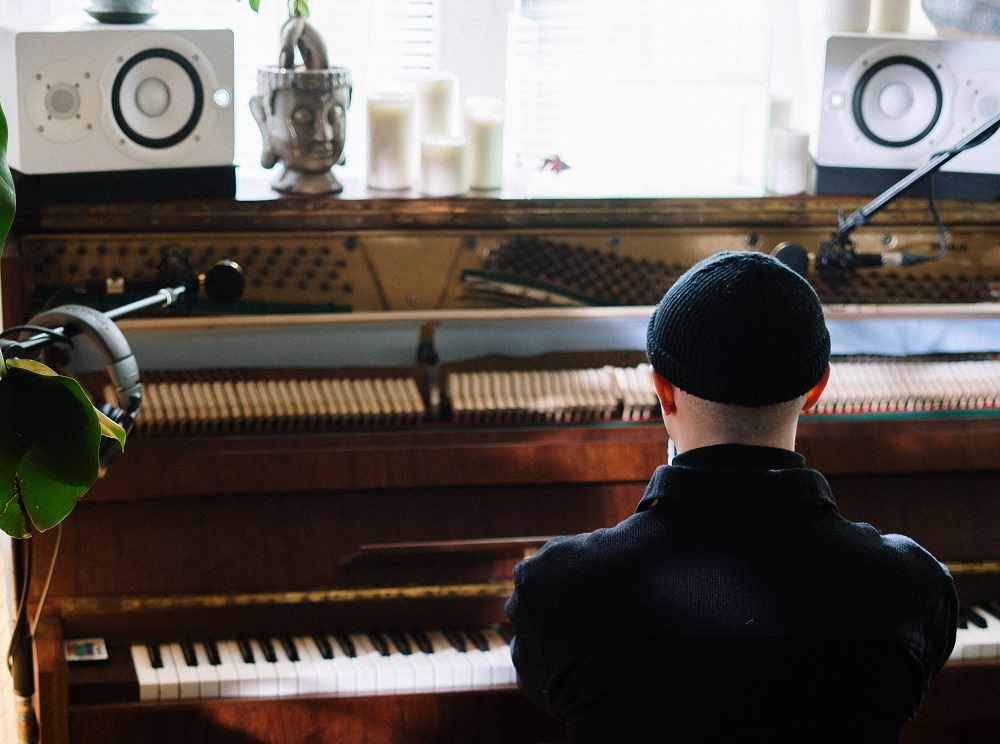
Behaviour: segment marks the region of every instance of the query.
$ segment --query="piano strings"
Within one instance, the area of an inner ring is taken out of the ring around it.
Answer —
[[[408,427],[440,420],[461,425],[542,424],[546,423],[637,422],[655,420],[659,408],[645,362],[633,367],[602,366],[573,369],[454,371],[445,375],[440,413],[426,403],[431,397],[413,374],[344,377],[335,370],[242,369],[238,370],[192,370],[144,373],[144,400],[136,433],[153,435],[297,432],[363,428]],[[1000,407],[1000,358],[834,359],[828,387],[812,414],[820,415],[992,411]],[[105,387],[104,397],[110,400],[111,390]]]

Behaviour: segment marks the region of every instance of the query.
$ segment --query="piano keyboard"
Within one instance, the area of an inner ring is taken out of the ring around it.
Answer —
[[[994,659],[1000,658],[1000,602],[986,602],[980,605],[960,607],[958,626],[955,646],[950,658],[951,660]]]
[[[504,628],[493,627],[431,630],[412,629],[255,638],[233,640],[132,645],[130,649],[141,701],[291,696],[330,693],[346,695],[379,695],[496,687],[516,684],[516,674],[510,657],[509,638]]]

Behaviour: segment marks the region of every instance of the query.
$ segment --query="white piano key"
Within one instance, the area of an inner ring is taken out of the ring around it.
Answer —
[[[187,661],[180,643],[161,644],[161,652],[171,656],[178,681],[179,699],[197,699],[200,695],[200,683],[196,669],[192,666],[188,666]]]
[[[509,645],[495,628],[484,628],[480,630],[490,647],[489,653],[492,666],[492,680],[494,685],[516,684],[516,672],[511,657]]]
[[[316,669],[317,685],[317,692],[322,693],[345,692],[353,692],[356,688],[356,681],[345,689],[338,681],[338,669],[334,662],[334,658],[324,659],[314,639],[308,636],[295,636],[294,641],[301,657],[309,662]]]
[[[465,655],[457,650],[440,630],[431,630],[426,633],[428,639],[431,643],[434,651],[432,658],[436,665],[435,688],[439,689],[471,687],[473,674],[471,665]]]
[[[197,663],[196,670],[199,681],[199,697],[205,699],[221,697],[221,689],[218,665],[212,664],[204,643],[194,643],[194,647]]]
[[[367,654],[363,654],[359,651],[354,643],[352,635],[344,634],[344,640],[354,648],[354,656],[350,655],[335,635],[327,635],[328,640],[335,651],[335,661],[338,666],[353,673],[355,681],[354,692],[361,694],[375,693],[377,689],[377,671],[372,659]]]
[[[223,648],[226,649],[235,667],[238,680],[238,692],[237,697],[246,698],[260,697],[260,689],[259,678],[256,664],[247,662],[236,640],[225,640],[218,644],[221,653]]]
[[[410,661],[414,668],[414,691],[426,691],[433,690],[435,685],[435,672],[433,663],[427,654],[422,650],[413,633],[404,631],[403,635],[409,643],[411,648]]]
[[[961,638],[961,656],[957,658],[967,659],[981,659],[996,658],[1000,641],[1000,620],[979,607],[970,607],[969,610],[977,615],[986,623],[986,627],[981,627],[970,622],[966,628],[960,628],[956,635]],[[953,653],[951,658],[956,658]]]
[[[278,696],[292,696],[300,694],[299,685],[299,678],[295,663],[289,657],[280,638],[274,637],[268,639],[274,655],[274,661],[270,662],[276,673],[278,684]]]
[[[279,664],[283,667],[287,663],[296,679],[296,694],[303,695],[315,694],[319,691],[318,672],[311,658],[307,657],[294,638],[287,637],[274,639],[276,652],[279,658]],[[291,652],[286,647],[286,643],[291,645]]]
[[[397,631],[381,633],[389,651],[388,659],[395,671],[395,692],[411,692],[416,690],[416,666],[412,658],[412,650],[404,636],[399,636]],[[404,653],[393,637],[393,633],[398,635],[400,643],[411,652]]]
[[[469,632],[463,630],[459,632],[466,645],[465,655],[472,669],[472,686],[480,688],[492,686],[492,665],[486,651],[479,649]]]
[[[258,639],[249,639],[248,643],[252,653],[252,663],[257,667],[258,687],[258,693],[260,697],[272,697],[280,695],[280,687],[278,671],[274,662],[269,661]]]
[[[214,644],[218,653],[220,663],[217,667],[220,683],[220,698],[236,698],[240,697],[241,676],[233,654],[239,652],[234,647],[236,642],[230,641],[219,641]]]
[[[159,699],[159,679],[153,666],[146,645],[142,644],[133,644],[130,648],[132,659],[138,682],[140,701],[154,701]]]
[[[514,669],[514,663],[510,657],[510,646],[495,628],[480,628],[480,632],[491,649],[486,652],[490,662],[490,680],[493,685],[511,685],[517,683],[517,673]]]
[[[173,655],[166,651],[167,645],[160,645],[160,656],[162,661],[162,665],[158,667],[153,667],[158,679],[159,688],[158,699],[162,701],[165,700],[177,700],[180,696],[179,681],[176,669],[173,662]]]
[[[352,633],[348,636],[354,645],[356,654],[355,662],[360,664],[367,660],[374,668],[376,673],[375,692],[380,694],[389,693],[396,691],[396,669],[389,657],[381,655],[366,633]]]
[[[976,611],[986,619],[990,636],[990,642],[983,644],[981,658],[987,658],[991,659],[1000,658],[1000,609],[992,605],[988,607],[977,607]]]

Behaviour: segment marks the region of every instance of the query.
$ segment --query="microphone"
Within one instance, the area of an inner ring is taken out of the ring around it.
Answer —
[[[127,279],[115,276],[83,282],[72,287],[74,293],[100,297],[128,294],[155,294],[165,288],[184,286],[184,305],[189,306],[200,290],[210,299],[220,302],[230,302],[240,298],[245,288],[244,272],[236,262],[229,259],[221,259],[204,274],[199,274],[188,260],[186,253],[165,252],[154,279]]]
[[[771,254],[786,266],[805,278],[810,270],[815,270],[823,280],[830,284],[844,283],[857,269],[886,267],[906,267],[933,260],[934,256],[906,252],[856,253],[851,244],[832,239],[821,244],[817,253],[810,253],[800,245],[789,242],[780,243]]]

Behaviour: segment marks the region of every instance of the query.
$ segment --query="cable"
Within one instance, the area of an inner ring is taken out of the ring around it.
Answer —
[[[13,666],[13,650],[17,635],[16,630],[17,626],[21,624],[26,611],[27,599],[32,570],[32,557],[33,549],[31,540],[23,541],[26,547],[25,558],[24,573],[18,606],[15,616],[15,632],[12,636],[8,649],[7,656],[8,670]]]
[[[63,527],[61,521],[57,527],[56,539],[49,567],[30,629],[32,636],[35,634],[47,596],[51,581],[53,576],[61,542]]]
[[[928,258],[927,260],[938,260],[944,257],[947,247],[946,232],[936,204],[934,185],[934,173],[928,177],[927,184],[927,192],[929,207],[938,231],[939,239],[939,249],[936,255]]]

